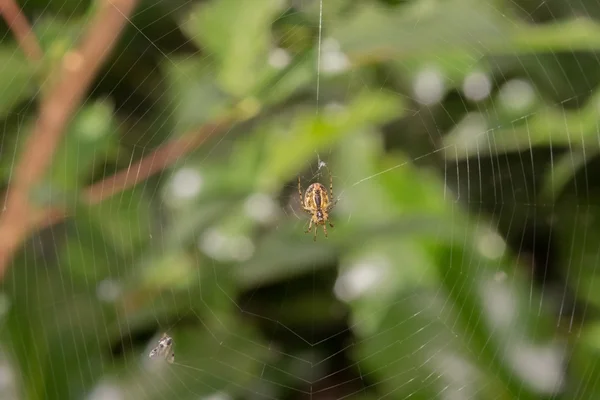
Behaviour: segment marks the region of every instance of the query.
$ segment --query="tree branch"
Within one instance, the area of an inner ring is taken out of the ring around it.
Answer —
[[[13,254],[27,237],[31,215],[35,215],[38,211],[31,207],[29,196],[30,192],[42,177],[52,160],[54,152],[70,119],[84,97],[99,69],[109,54],[126,22],[136,4],[136,0],[105,0],[100,3],[98,11],[78,50],[68,52],[63,58],[62,63],[56,72],[59,76],[57,84],[41,102],[39,115],[33,130],[26,143],[23,154],[16,167],[14,177],[9,188],[4,211],[0,220],[0,280],[4,276]]]
[[[84,202],[90,205],[96,204],[134,186],[140,182],[162,171],[177,161],[182,157],[198,148],[213,135],[224,130],[231,125],[231,119],[225,118],[220,121],[204,125],[198,130],[188,134],[179,139],[174,140],[160,147],[147,156],[123,170],[105,179],[86,188],[83,194]],[[55,208],[38,212],[30,221],[30,229],[43,229],[59,222],[67,216],[64,210]]]
[[[96,204],[103,200],[134,186],[138,183],[163,170],[177,161],[183,156],[198,148],[203,143],[212,135],[230,125],[230,121],[226,118],[221,121],[204,125],[197,131],[193,133],[185,135],[181,138],[167,143],[125,170],[119,172],[114,175],[88,187],[84,194],[85,201],[89,204]]]
[[[32,61],[37,62],[43,57],[43,53],[39,44],[25,16],[16,2],[16,0],[0,0],[0,14],[2,14],[3,18],[15,36],[20,46],[28,58]]]

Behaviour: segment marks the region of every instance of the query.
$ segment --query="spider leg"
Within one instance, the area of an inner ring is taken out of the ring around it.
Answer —
[[[309,227],[308,228],[305,232],[305,233],[309,233],[311,230],[313,223],[312,218],[309,223]]]
[[[300,178],[298,175],[298,189],[300,204],[304,205],[303,204],[303,197],[301,185]]]
[[[331,173],[331,171],[329,171],[330,177],[330,194],[332,199],[334,199],[335,198],[333,190],[333,181]]]
[[[330,187],[329,189],[332,202],[328,207],[328,211],[329,211],[334,208],[338,201],[335,197],[333,189],[333,179],[331,173],[331,171],[329,171],[330,177]]]
[[[317,233],[318,229],[318,225],[315,224],[314,230],[314,234],[313,241],[316,241]]]
[[[334,228],[334,226],[330,221],[329,223],[330,227],[333,228]]]
[[[338,199],[335,198],[333,192],[333,187],[331,183],[330,187],[330,191],[331,197],[332,202],[327,206],[327,210],[328,212],[332,210],[337,204],[338,203]]]
[[[327,228],[326,229],[326,224],[323,224],[323,228],[325,236],[326,237],[328,237]]]
[[[300,204],[304,211],[305,211],[308,213],[312,213],[312,210],[309,208],[305,206],[303,196],[301,184],[299,175],[298,177],[298,191]]]

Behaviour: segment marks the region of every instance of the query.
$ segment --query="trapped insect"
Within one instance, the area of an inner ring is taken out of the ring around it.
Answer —
[[[335,227],[329,220],[329,214],[337,203],[337,200],[332,202],[333,196],[333,181],[330,173],[330,183],[329,194],[325,186],[320,183],[312,183],[307,189],[303,197],[303,194],[299,175],[298,177],[298,190],[301,204],[304,210],[312,215],[309,226],[305,233],[309,233],[314,225],[314,236],[313,240],[316,241],[317,230],[319,225],[323,226],[325,237],[327,237],[327,232],[326,225],[328,222],[331,228]]]
[[[173,343],[173,339],[164,332],[156,347],[151,350],[149,354],[149,358],[163,357],[168,363],[172,364],[174,361]]]

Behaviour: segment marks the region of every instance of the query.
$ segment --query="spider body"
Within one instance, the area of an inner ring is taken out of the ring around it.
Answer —
[[[332,200],[333,196],[333,185],[331,175],[329,193],[323,184],[319,183],[312,183],[307,189],[305,194],[303,195],[300,181],[300,177],[298,177],[298,190],[301,204],[304,210],[311,215],[309,226],[305,233],[309,233],[312,229],[314,224],[314,235],[313,240],[316,241],[318,226],[323,226],[324,233],[327,238],[327,230],[326,225],[328,222],[331,228],[335,227],[329,220],[329,212],[333,209],[337,202]]]
[[[164,332],[161,338],[158,343],[158,346],[152,349],[149,355],[149,358],[163,357],[168,363],[172,364],[174,361],[173,342],[172,338],[165,333]]]

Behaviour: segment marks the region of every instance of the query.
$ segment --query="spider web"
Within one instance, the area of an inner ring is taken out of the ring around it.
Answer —
[[[594,171],[598,149],[597,55],[593,38],[598,1],[567,2],[391,1],[171,1],[141,1],[113,55],[72,124],[43,185],[31,195],[44,206],[68,205],[68,219],[33,235],[13,262],[2,288],[0,392],[3,398],[176,399],[345,399],[397,398],[402,399],[597,398],[596,266],[598,262]],[[14,183],[13,168],[36,111],[30,100],[39,91],[9,31],[5,28],[1,88],[7,100],[19,93],[10,112],[3,115],[2,162],[4,183]],[[140,173],[135,163],[165,143],[195,132],[201,125],[211,133],[197,150],[185,154],[155,175],[92,206],[81,200],[85,187],[123,170],[133,177]],[[21,3],[46,54],[59,54],[78,40],[94,6],[52,0],[42,5],[30,0]],[[312,182],[333,183],[336,204],[328,237],[304,235],[309,217],[298,206],[297,175],[305,188]],[[174,339],[175,363],[154,362],[147,356],[164,332]],[[220,131],[210,125],[225,114],[235,121]]]

